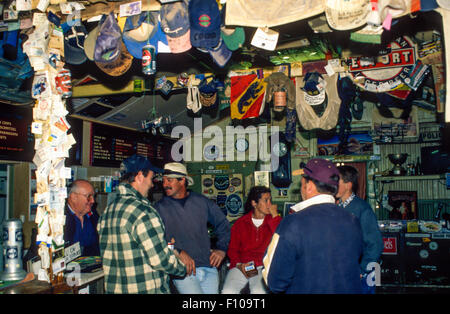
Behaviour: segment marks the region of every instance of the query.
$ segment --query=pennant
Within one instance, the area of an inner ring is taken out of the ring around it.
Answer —
[[[246,119],[259,117],[263,111],[264,107],[265,92],[268,84],[264,82],[264,78],[259,78],[257,74],[248,74],[250,75],[237,76],[231,77],[230,115],[232,119]]]

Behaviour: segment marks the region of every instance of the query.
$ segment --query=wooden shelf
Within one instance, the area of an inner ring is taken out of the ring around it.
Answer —
[[[409,176],[377,176],[375,177],[375,181],[388,181],[392,180],[396,181],[407,180],[436,180],[443,179],[446,177],[442,174],[438,174],[434,175],[429,175]]]

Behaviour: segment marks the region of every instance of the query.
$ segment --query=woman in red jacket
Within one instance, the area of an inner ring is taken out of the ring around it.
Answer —
[[[222,290],[222,294],[238,294],[249,282],[249,289],[251,294],[263,294],[267,292],[261,273],[263,266],[262,260],[267,247],[281,219],[277,211],[277,206],[271,203],[271,192],[269,188],[262,186],[255,186],[250,191],[245,206],[244,215],[235,222],[231,229],[231,237],[227,254],[230,261],[230,267]]]

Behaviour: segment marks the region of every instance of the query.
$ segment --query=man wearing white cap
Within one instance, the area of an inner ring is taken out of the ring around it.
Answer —
[[[166,240],[174,243],[174,249],[179,252],[180,259],[186,266],[186,276],[173,278],[173,282],[179,293],[184,294],[217,294],[219,283],[217,266],[218,268],[225,257],[230,237],[230,225],[224,214],[215,202],[198,193],[188,190],[188,186],[194,185],[194,181],[187,173],[186,167],[180,163],[173,162],[165,164],[163,175],[163,186],[166,196],[155,205],[164,223]],[[217,238],[215,248],[211,248],[211,240],[208,233],[208,223],[214,227],[214,233]]]

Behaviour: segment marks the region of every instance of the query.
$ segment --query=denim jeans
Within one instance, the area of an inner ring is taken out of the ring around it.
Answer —
[[[361,277],[362,293],[365,294],[375,294],[375,283],[372,283],[368,284],[368,281],[370,281],[370,279],[368,279],[369,274],[372,274],[370,273],[368,274],[364,274],[362,278]]]
[[[196,267],[196,275],[187,276],[182,279],[174,279],[173,282],[175,286],[180,294],[218,294],[219,281],[218,270],[213,267]]]
[[[251,294],[266,294],[267,292],[262,276],[262,270],[263,266],[257,266],[258,274],[254,276],[247,279],[244,275],[241,270],[236,267],[229,270],[225,280],[224,286],[221,293],[224,294],[239,294],[248,282],[249,284],[249,289]]]

